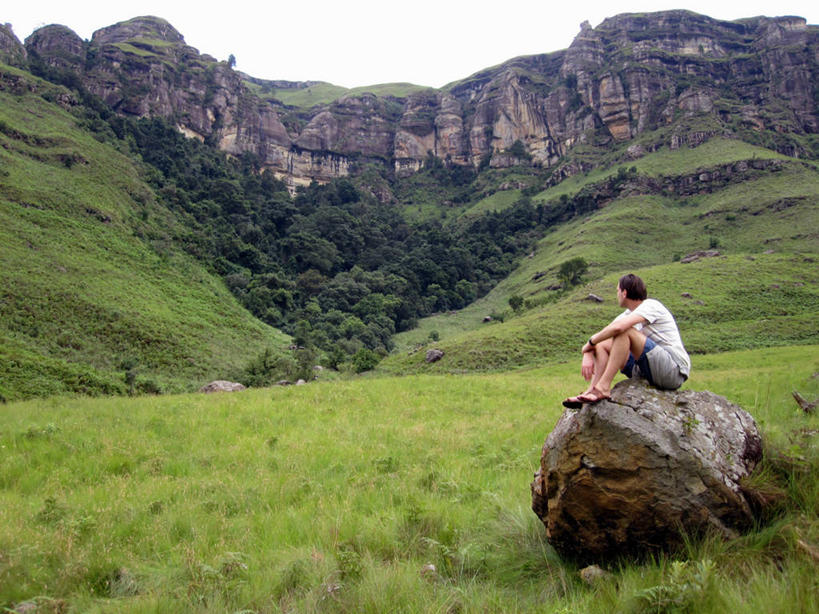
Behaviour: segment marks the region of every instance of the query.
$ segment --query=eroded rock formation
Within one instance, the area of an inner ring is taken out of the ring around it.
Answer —
[[[185,44],[183,36],[161,18],[140,17],[99,30],[86,42],[64,26],[46,26],[25,40],[29,57],[50,67],[78,74],[86,88],[125,115],[169,117],[188,136],[209,140],[231,153],[253,152],[261,163],[295,185],[347,175],[363,162],[374,161],[391,166],[400,174],[416,172],[429,154],[453,164],[502,167],[520,163],[546,167],[556,165],[578,142],[627,142],[641,133],[671,124],[680,127],[655,146],[697,144],[715,134],[727,134],[739,127],[783,133],[817,133],[819,124],[814,85],[819,69],[819,29],[799,17],[755,18],[726,23],[684,10],[620,15],[606,20],[596,28],[585,25],[566,51],[518,58],[478,73],[443,90],[426,90],[400,98],[367,94],[346,95],[329,104],[297,109],[253,93],[259,89],[311,87],[315,83],[289,84],[252,79]],[[0,30],[0,48],[19,59],[21,53],[10,30]],[[556,169],[556,178],[583,170],[575,163]],[[645,151],[642,144],[629,151],[633,158]],[[785,153],[800,155],[798,143]]]
[[[533,510],[544,521],[549,541],[563,557],[594,563],[624,555],[643,556],[654,551],[674,549],[681,544],[681,532],[694,535],[708,530],[729,538],[753,524],[752,510],[739,483],[754,470],[762,455],[761,441],[754,419],[741,408],[710,392],[654,390],[639,381],[627,380],[615,386],[611,400],[585,405],[579,410],[566,410],[544,444],[540,467],[531,486]]]
[[[10,24],[0,24],[0,61],[16,66],[24,66],[27,58],[25,47],[20,42],[14,34]]]

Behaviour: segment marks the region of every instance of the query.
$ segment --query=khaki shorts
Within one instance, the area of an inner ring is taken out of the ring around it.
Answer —
[[[687,377],[681,373],[679,367],[665,348],[657,344],[652,340],[647,338],[641,357],[635,360],[633,355],[629,355],[628,361],[621,371],[629,377],[641,377],[647,380],[650,384],[663,389],[674,390],[678,388],[686,381]]]

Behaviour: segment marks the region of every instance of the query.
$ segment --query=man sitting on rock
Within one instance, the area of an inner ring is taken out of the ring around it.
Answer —
[[[629,274],[620,278],[617,289],[618,304],[627,309],[600,331],[592,335],[582,349],[581,373],[590,384],[586,391],[577,396],[563,400],[563,406],[574,408],[581,407],[583,403],[594,403],[610,397],[612,382],[619,369],[628,377],[643,377],[652,385],[664,389],[677,389],[685,382],[690,372],[690,358],[684,347],[674,318],[667,308],[657,300],[648,298],[645,283],[637,275]]]

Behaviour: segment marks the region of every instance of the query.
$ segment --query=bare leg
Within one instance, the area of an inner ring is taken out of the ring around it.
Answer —
[[[595,346],[594,357],[594,372],[586,393],[591,392],[595,387],[603,375],[610,360],[610,354],[613,344],[613,339],[607,339]]]
[[[585,354],[583,360],[582,373],[584,377],[589,383],[588,387],[583,392],[576,396],[565,399],[562,405],[572,408],[579,408],[584,402],[582,398],[589,395],[600,394],[595,392],[595,386],[602,375],[609,360],[609,355],[612,344],[612,339],[607,339],[594,346],[593,352]]]
[[[632,328],[613,338],[605,366],[599,377],[593,380],[591,393],[596,394],[600,393],[607,396],[611,389],[612,382],[617,372],[624,367],[630,354],[636,358],[642,354],[647,338],[640,332]]]
[[[605,340],[594,346],[593,367],[591,374],[584,370],[584,374],[589,381],[589,386],[585,391],[576,397],[569,397],[562,403],[567,407],[579,407],[585,402],[594,402],[609,397],[612,383],[617,372],[625,366],[630,353],[637,358],[642,354],[645,345],[646,337],[636,329],[632,328],[616,336]]]

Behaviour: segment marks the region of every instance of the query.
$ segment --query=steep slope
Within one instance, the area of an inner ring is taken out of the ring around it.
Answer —
[[[83,110],[67,90],[35,79],[16,69],[0,64],[0,283],[0,394],[5,400],[73,391],[92,394],[127,392],[126,378],[139,391],[188,390],[239,369],[267,347],[280,348],[288,343],[285,336],[255,320],[240,307],[221,282],[186,255],[174,244],[175,234],[183,231],[178,221],[155,203],[153,194],[130,159],[82,130]]]

